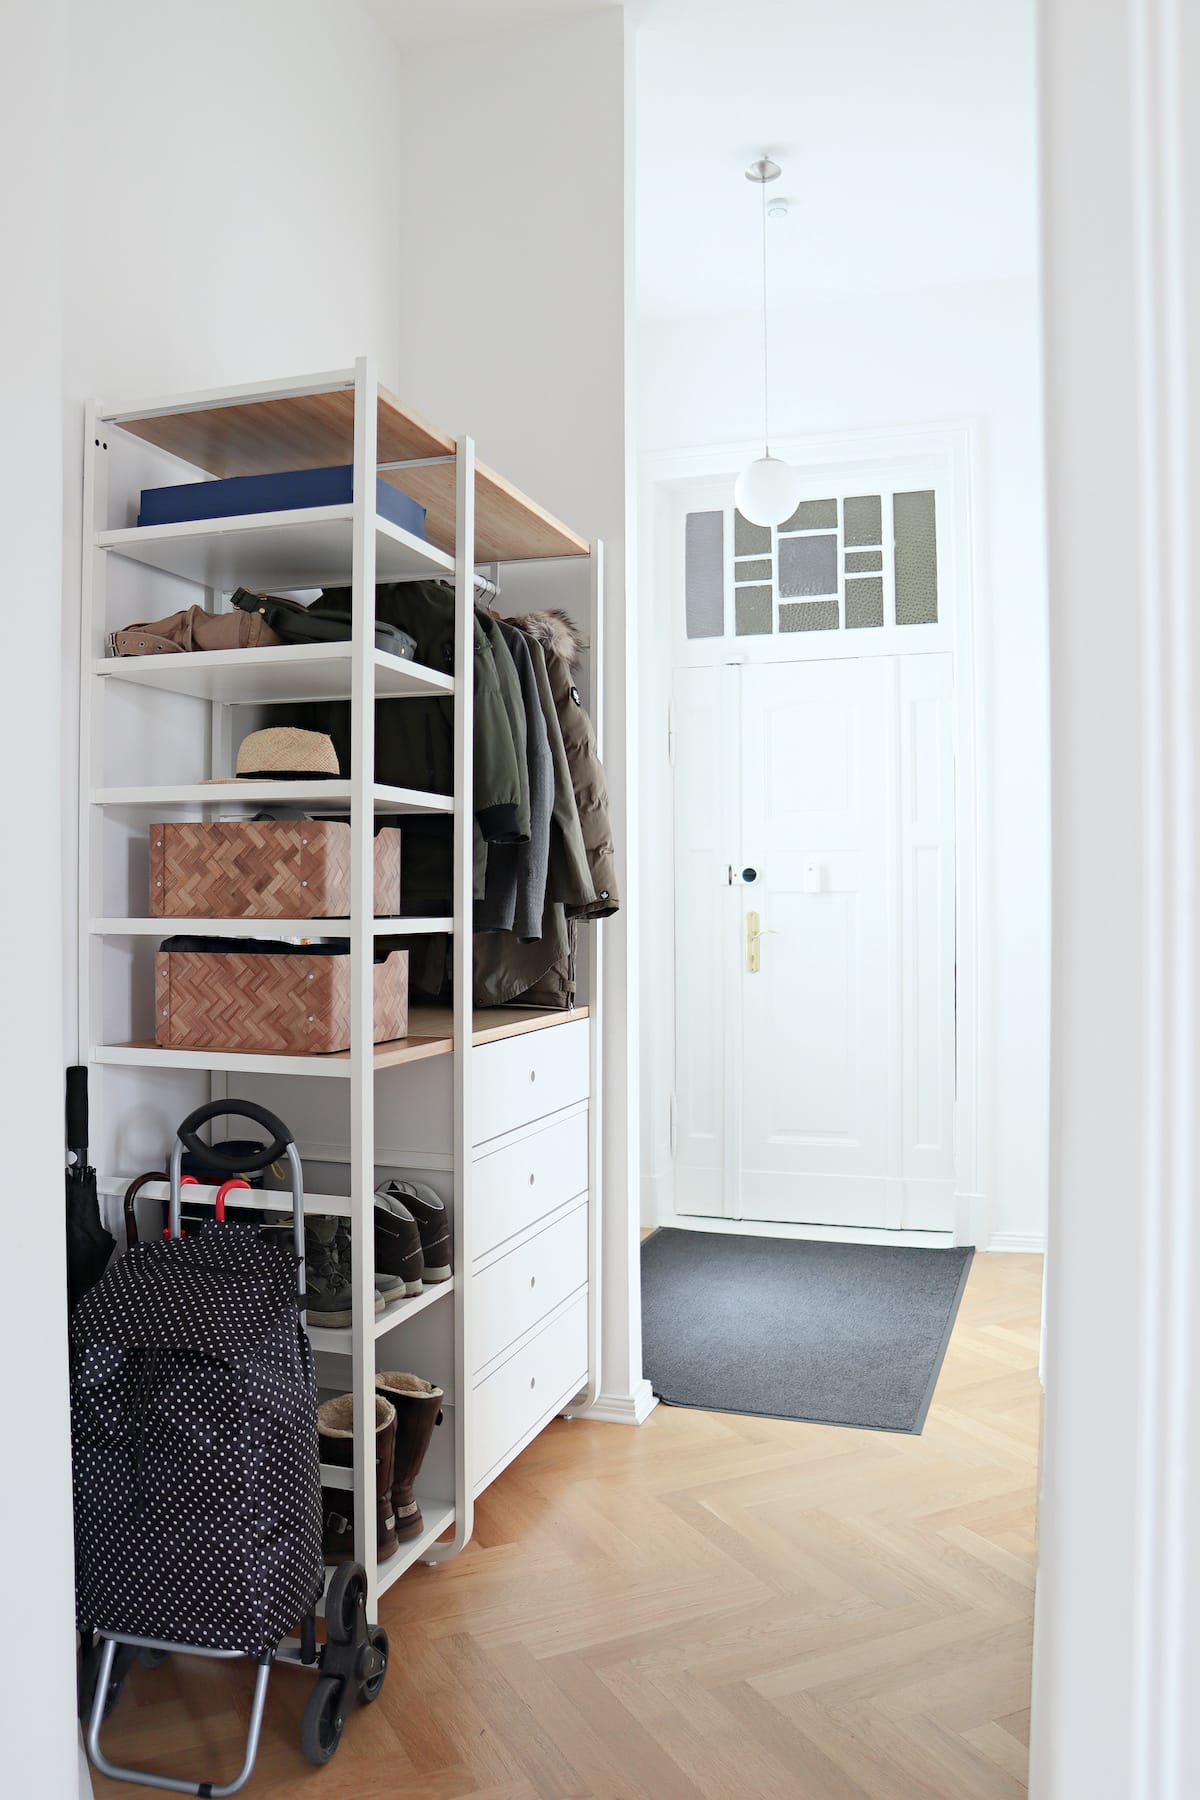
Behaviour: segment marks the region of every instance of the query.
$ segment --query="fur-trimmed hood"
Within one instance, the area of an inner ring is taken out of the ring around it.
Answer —
[[[574,672],[578,668],[582,652],[585,646],[577,627],[565,612],[555,607],[514,618],[511,622],[526,634],[540,643],[546,653],[558,657]]]

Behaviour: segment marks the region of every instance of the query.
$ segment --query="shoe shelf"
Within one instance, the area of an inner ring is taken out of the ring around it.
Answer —
[[[104,531],[96,534],[97,548],[203,586],[232,589],[242,585],[256,591],[350,585],[353,544],[353,507],[332,506]],[[376,579],[382,581],[424,578],[443,579],[454,574],[453,557],[378,515],[375,520]]]
[[[273,704],[350,698],[352,646],[347,642],[322,645],[282,645],[265,648],[98,658],[93,672],[103,678],[226,705]],[[454,693],[452,675],[377,649],[374,653],[374,692],[379,699],[446,697]]]
[[[426,1284],[420,1294],[398,1298],[388,1303],[372,1320],[372,1332],[376,1342],[454,1291],[455,1284],[452,1276],[448,1281]],[[353,1327],[326,1327],[309,1325],[308,1334],[314,1350],[336,1355],[351,1356],[353,1348]]]
[[[109,808],[199,808],[205,811],[268,805],[305,805],[318,807],[323,811],[350,809],[352,784],[349,780],[299,780],[292,781],[238,780],[135,787],[97,787],[90,792],[91,805]],[[454,808],[453,797],[376,783],[368,793],[375,814],[451,814]]]

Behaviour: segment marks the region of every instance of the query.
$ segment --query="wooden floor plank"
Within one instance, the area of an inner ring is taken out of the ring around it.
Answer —
[[[299,1757],[299,1721],[310,1678],[285,1668],[275,1672],[252,1795],[268,1800],[383,1800],[792,1800],[1012,1800],[1025,1792],[1040,1391],[1037,1375],[1041,1258],[976,1256],[926,1431],[917,1438],[659,1407],[642,1429],[559,1421],[537,1440],[478,1503],[476,1538],[460,1558],[435,1570],[416,1568],[384,1596],[394,1664],[378,1703],[351,1718],[339,1755],[322,1771]],[[215,1780],[236,1768],[253,1679],[246,1666],[193,1664],[134,1672],[105,1737],[110,1753]],[[98,1800],[130,1791],[96,1777]]]

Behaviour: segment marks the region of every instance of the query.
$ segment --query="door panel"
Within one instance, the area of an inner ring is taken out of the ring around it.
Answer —
[[[889,1161],[889,937],[895,885],[888,882],[889,782],[894,780],[894,703],[891,658],[743,667],[742,850],[759,877],[743,894],[745,907],[759,912],[763,931],[759,973],[743,972],[743,1137],[740,1211],[744,1217],[886,1226]]]

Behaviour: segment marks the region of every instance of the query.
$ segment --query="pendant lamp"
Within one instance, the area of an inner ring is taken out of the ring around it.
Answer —
[[[749,522],[762,526],[779,525],[792,515],[800,499],[801,475],[785,461],[771,455],[769,447],[769,388],[767,278],[767,219],[766,186],[780,177],[782,168],[764,154],[745,170],[746,179],[759,185],[761,191],[762,269],[764,455],[747,465],[738,478],[735,487],[735,506]]]

